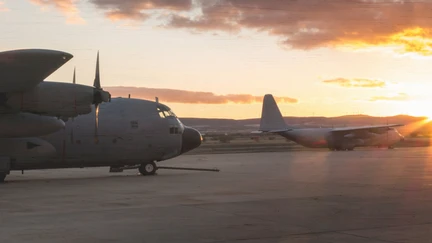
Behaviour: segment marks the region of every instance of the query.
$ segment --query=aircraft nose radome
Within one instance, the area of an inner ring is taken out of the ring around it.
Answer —
[[[202,137],[200,133],[196,130],[192,128],[188,127],[185,127],[185,129],[182,135],[182,143],[181,154],[185,153],[194,149],[200,146],[202,141]]]

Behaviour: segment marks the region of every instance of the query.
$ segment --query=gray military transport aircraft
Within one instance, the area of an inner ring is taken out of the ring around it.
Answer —
[[[328,148],[333,151],[348,150],[352,150],[356,147],[365,146],[384,146],[392,148],[392,145],[405,139],[394,127],[403,126],[402,124],[396,124],[354,127],[326,128],[295,128],[291,127],[286,124],[274,98],[271,94],[264,95],[260,125],[258,133],[273,133],[278,134],[305,147],[314,148]]]
[[[11,170],[20,170],[66,168],[74,168],[106,166],[113,170],[127,166],[138,165],[139,172],[143,175],[154,175],[157,169],[156,162],[173,158],[200,146],[202,139],[201,135],[197,130],[183,125],[170,108],[162,103],[144,100],[124,98],[111,98],[110,94],[101,88],[99,70],[99,53],[97,60],[95,80],[93,87],[76,84],[74,78],[73,83],[50,82],[44,80],[74,56],[61,51],[34,49],[0,52],[0,126],[4,129],[0,129],[0,182],[4,180]]]

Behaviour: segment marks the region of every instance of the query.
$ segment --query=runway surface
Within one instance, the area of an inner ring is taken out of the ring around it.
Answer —
[[[187,242],[245,242],[250,243],[295,242],[307,243],[336,242],[346,243],[369,242],[432,242],[432,148],[404,148],[393,150],[370,149],[349,152],[305,151],[266,153],[199,155],[186,155],[162,164],[172,166],[219,167],[220,172],[175,171],[159,170],[157,176],[146,177],[138,176],[135,170],[122,173],[108,173],[108,168],[66,169],[62,170],[28,171],[23,175],[15,171],[7,179],[9,183],[0,186],[0,242]]]

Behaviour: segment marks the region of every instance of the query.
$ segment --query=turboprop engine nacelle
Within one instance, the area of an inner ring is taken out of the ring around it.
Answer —
[[[6,156],[15,158],[20,157],[48,157],[56,155],[56,150],[53,145],[44,140],[37,138],[0,138],[0,156]]]
[[[26,137],[41,136],[49,134],[56,132],[65,127],[65,123],[61,120],[54,117],[51,117],[28,113],[17,113],[15,114],[2,114],[0,117],[0,138],[15,138]]]
[[[109,102],[109,93],[100,89],[90,86],[75,84],[55,82],[42,82],[33,89],[25,92],[15,93],[11,95],[8,99],[7,105],[13,108],[22,111],[58,117],[73,117],[84,114],[90,113],[92,109],[91,105],[97,102]]]

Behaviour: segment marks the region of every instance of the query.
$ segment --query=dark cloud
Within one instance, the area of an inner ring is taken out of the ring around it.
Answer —
[[[349,79],[343,78],[336,78],[338,79],[324,80],[323,83],[331,84],[335,84],[344,87],[353,87],[370,88],[374,88],[378,87],[380,88],[385,87],[386,83],[384,81],[368,79],[360,78]]]
[[[192,6],[192,0],[88,0],[102,10],[104,10],[107,17],[113,20],[129,19],[132,20],[144,20],[148,18],[152,12],[152,10],[168,10],[177,12],[182,11],[187,11],[191,10]]]
[[[283,44],[291,48],[308,50],[313,48],[349,46],[355,48],[363,48],[377,46],[384,46],[402,53],[419,53],[423,55],[432,55],[432,1],[428,0],[88,0],[98,8],[105,12],[106,16],[114,20],[129,20],[140,21],[145,20],[149,16],[156,16],[163,21],[165,28],[183,28],[195,31],[220,31],[233,32],[245,29],[251,29],[280,37]],[[30,0],[47,4],[55,4],[60,10],[71,9],[69,6],[74,4],[74,0]]]
[[[400,93],[394,96],[375,96],[371,98],[370,97],[370,101],[404,101],[409,99],[409,96],[405,93]]]
[[[161,101],[169,103],[203,104],[222,104],[233,103],[240,104],[261,103],[263,98],[262,96],[255,96],[248,94],[237,94],[219,95],[209,92],[202,92],[181,90],[157,88],[135,87],[114,86],[112,87],[104,87],[104,89],[111,93],[112,97],[127,97],[129,93],[133,98],[152,99],[158,97]],[[275,97],[278,103],[297,103],[299,100],[289,97]]]

